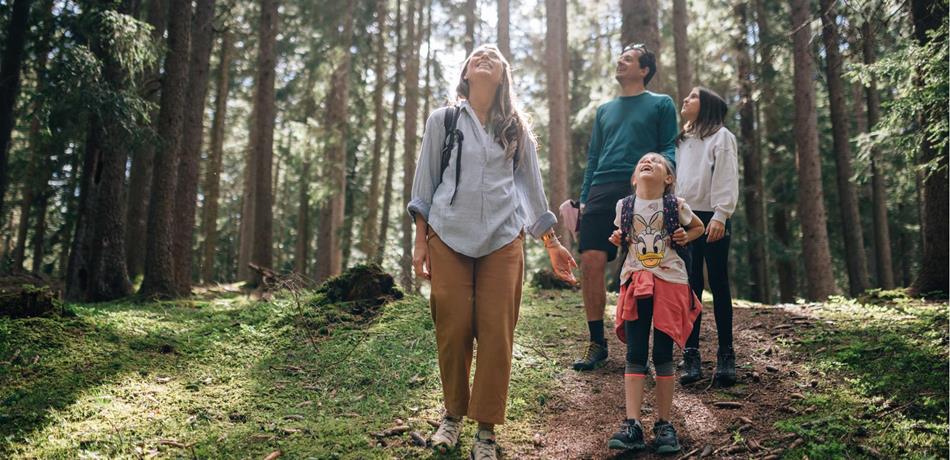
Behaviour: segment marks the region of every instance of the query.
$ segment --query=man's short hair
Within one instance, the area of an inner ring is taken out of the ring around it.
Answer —
[[[636,44],[629,44],[624,47],[621,54],[631,50],[635,50],[639,51],[638,61],[641,68],[649,68],[648,74],[644,78],[644,86],[648,85],[657,72],[655,54],[644,45],[646,44],[638,43]]]

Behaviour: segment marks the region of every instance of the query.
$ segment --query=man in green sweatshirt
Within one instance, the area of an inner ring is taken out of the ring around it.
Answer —
[[[675,140],[678,129],[675,104],[668,95],[647,91],[646,86],[656,73],[656,56],[642,44],[626,46],[617,61],[615,77],[621,87],[620,96],[598,107],[588,153],[588,161],[580,198],[582,215],[580,225],[579,250],[581,254],[582,285],[584,302],[590,335],[590,341],[585,355],[574,363],[574,369],[580,371],[596,369],[604,364],[607,354],[603,317],[606,304],[605,270],[607,262],[616,258],[618,248],[607,240],[614,230],[615,208],[617,201],[631,194],[630,180],[636,164],[644,154],[656,151],[675,165]]]

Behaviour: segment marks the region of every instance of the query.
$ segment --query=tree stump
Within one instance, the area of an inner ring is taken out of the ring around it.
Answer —
[[[21,273],[0,277],[0,316],[5,316],[17,318],[22,317],[32,317],[45,315],[52,312],[56,307],[57,294],[48,281],[41,277],[33,274]]]
[[[352,302],[362,305],[379,305],[393,299],[401,299],[404,295],[395,285],[393,277],[384,271],[377,264],[361,264],[350,268],[339,275],[329,279],[316,290],[325,294],[327,301],[332,303],[345,302]]]

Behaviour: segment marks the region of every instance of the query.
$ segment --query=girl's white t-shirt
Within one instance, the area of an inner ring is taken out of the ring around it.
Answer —
[[[681,284],[688,284],[688,275],[684,262],[672,247],[674,243],[664,224],[663,207],[663,199],[652,200],[636,198],[634,208],[634,217],[629,236],[631,243],[620,274],[620,284],[625,283],[635,271],[647,270],[665,281]],[[692,221],[693,214],[690,208],[683,200],[679,198],[679,221],[684,227]],[[621,223],[622,199],[616,203],[616,217],[613,225],[619,228]]]

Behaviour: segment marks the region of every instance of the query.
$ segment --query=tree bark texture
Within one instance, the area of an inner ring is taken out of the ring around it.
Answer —
[[[417,128],[418,120],[419,78],[419,50],[414,18],[417,4],[417,0],[408,0],[406,43],[407,65],[405,70],[406,78],[406,90],[403,163],[403,209],[407,209],[411,196],[411,190],[415,169],[415,160],[418,136]],[[412,291],[414,276],[412,267],[413,235],[413,224],[408,213],[401,213],[402,243],[402,255],[400,260],[401,272],[401,284],[406,291]]]
[[[568,59],[567,18],[567,3],[560,0],[545,0],[546,22],[545,61],[548,99],[549,127],[549,186],[548,197],[550,210],[557,210],[561,203],[568,198],[568,182],[567,169],[570,127],[568,117],[569,106],[568,91],[569,64]],[[559,224],[557,228],[561,241],[566,245],[570,243],[569,229]]]
[[[205,282],[211,282],[216,280],[215,269],[215,262],[217,254],[218,233],[217,224],[220,194],[220,175],[222,166],[228,93],[230,88],[230,65],[232,52],[232,42],[233,38],[230,32],[226,31],[222,34],[220,52],[216,80],[215,110],[211,129],[210,152],[204,178],[204,202],[202,210],[202,228],[204,232],[204,238],[201,275],[201,279]]]

